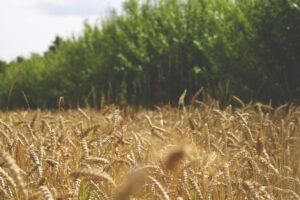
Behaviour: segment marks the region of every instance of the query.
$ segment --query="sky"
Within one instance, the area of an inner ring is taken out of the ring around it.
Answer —
[[[110,9],[113,8],[120,12],[123,0],[0,0],[0,60],[3,60],[7,62],[13,61],[18,56],[22,56],[27,58],[33,53],[37,53],[41,54],[47,50],[54,40],[56,35],[58,35],[63,38],[67,38],[72,36],[72,34],[79,35],[82,33],[84,20],[88,20],[90,24],[100,23],[101,19],[105,17]]]

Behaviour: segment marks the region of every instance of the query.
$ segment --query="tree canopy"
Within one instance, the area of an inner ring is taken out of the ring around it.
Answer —
[[[119,16],[113,10],[101,25],[92,26],[85,22],[84,35],[63,40],[58,36],[43,56],[34,55],[19,62],[14,62],[3,68],[0,62],[0,104],[2,108],[17,106],[25,106],[47,108],[56,107],[59,97],[63,96],[66,103],[71,107],[90,105],[96,107],[102,99],[109,103],[128,103],[148,106],[159,103],[176,103],[181,93],[186,89],[188,100],[203,86],[204,92],[199,98],[213,98],[218,100],[224,105],[230,103],[233,95],[237,96],[245,101],[252,100],[277,104],[288,102],[294,102],[299,103],[300,91],[299,79],[300,75],[300,0],[235,0],[159,0],[147,1],[129,0],[124,3],[122,12]]]

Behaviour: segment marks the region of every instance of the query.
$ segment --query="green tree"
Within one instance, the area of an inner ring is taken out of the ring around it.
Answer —
[[[6,61],[0,60],[0,73],[3,73],[8,66],[8,63]]]

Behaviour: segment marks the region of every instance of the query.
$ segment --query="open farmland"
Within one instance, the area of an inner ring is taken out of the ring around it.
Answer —
[[[93,109],[57,111],[20,111],[0,113],[0,199],[150,199],[299,199],[300,193],[299,166],[300,108],[292,105],[285,105],[275,108],[267,105],[257,104],[242,105],[236,108],[229,106],[221,110],[216,102],[206,104],[198,101],[196,106],[187,106],[179,109],[171,107],[157,107],[153,110],[138,110],[128,107],[121,109],[113,105],[107,106],[99,111]]]

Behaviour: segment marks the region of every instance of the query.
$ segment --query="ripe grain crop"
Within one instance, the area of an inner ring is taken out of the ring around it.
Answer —
[[[300,172],[299,168],[300,126],[300,107],[293,105],[285,105],[275,108],[268,105],[241,103],[241,107],[234,108],[230,105],[224,109],[220,109],[217,102],[206,104],[194,100],[193,104],[176,108],[168,106],[148,110],[142,109],[136,112],[133,108],[127,107],[126,111],[112,106],[107,106],[100,110],[87,109],[50,111],[14,111],[0,113],[0,199],[136,199],[275,199],[300,199]]]

